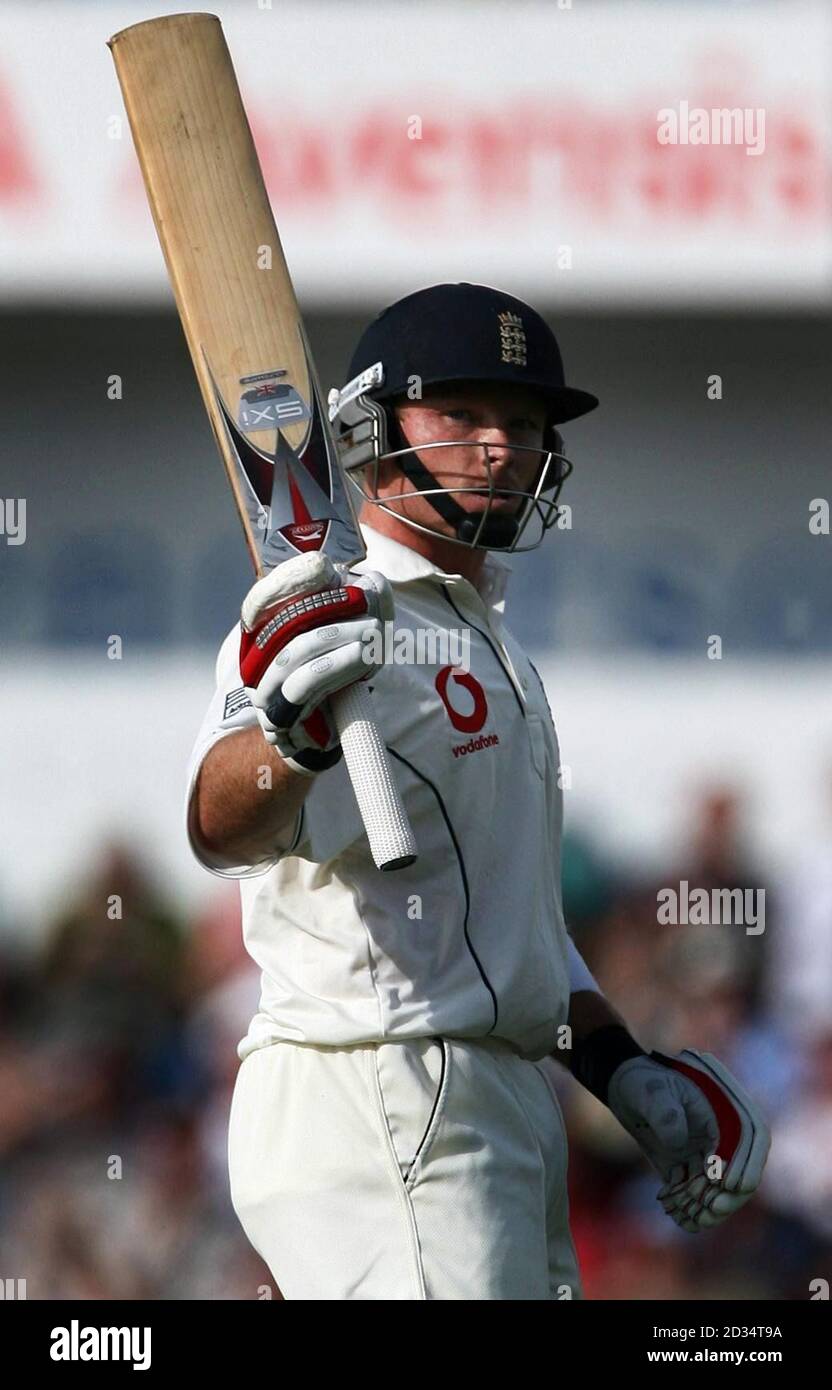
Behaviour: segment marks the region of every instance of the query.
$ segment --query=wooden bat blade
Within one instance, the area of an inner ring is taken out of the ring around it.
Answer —
[[[364,556],[364,548],[337,458],[299,311],[230,56],[218,18],[207,14],[183,14],[143,22],[114,35],[110,44],[154,220],[202,395],[229,476],[255,565],[261,571],[299,551],[324,548],[336,563],[349,564]]]

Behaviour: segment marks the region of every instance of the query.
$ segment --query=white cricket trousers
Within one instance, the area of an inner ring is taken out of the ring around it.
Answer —
[[[251,1052],[240,1066],[233,1093],[229,1127],[229,1166],[232,1203],[249,1240],[265,1261],[286,1300],[549,1300],[581,1297],[578,1268],[568,1224],[566,1139],[561,1109],[544,1062],[525,1061],[500,1039],[425,1038],[337,1047],[280,1041]]]

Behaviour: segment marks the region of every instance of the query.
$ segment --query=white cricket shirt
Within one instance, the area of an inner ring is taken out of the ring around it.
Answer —
[[[334,1046],[434,1034],[461,1037],[499,1036],[530,1060],[552,1052],[569,1007],[569,961],[560,890],[562,794],[558,784],[559,750],[546,697],[536,670],[501,622],[507,564],[489,554],[478,590],[462,576],[445,574],[418,553],[363,526],[368,555],[355,569],[382,571],[393,585],[397,613],[392,654],[420,651],[418,632],[434,631],[437,649],[422,637],[422,656],[441,656],[452,629],[469,635],[467,672],[440,661],[385,665],[369,680],[375,712],[417,841],[419,861],[408,869],[382,874],[373,864],[343,759],[315,779],[296,824],[291,846],[262,865],[225,866],[208,860],[190,836],[195,856],[211,871],[241,879],[244,945],[263,973],[260,1007],[238,1049],[240,1057],[279,1038]],[[190,764],[188,803],[202,759],[216,740],[257,722],[240,682],[238,625],[224,641],[217,661],[217,689],[196,742]]]

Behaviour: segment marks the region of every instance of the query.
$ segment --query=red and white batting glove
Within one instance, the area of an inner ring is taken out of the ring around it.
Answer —
[[[354,683],[371,677],[381,664],[384,622],[393,620],[394,610],[391,587],[378,573],[340,575],[327,555],[311,551],[279,564],[253,586],[243,603],[240,663],[241,679],[250,697],[266,740],[274,746],[295,771],[311,776],[339,761],[341,750],[328,697]]]
[[[634,1138],[665,1181],[657,1196],[666,1212],[685,1231],[694,1232],[717,1225],[745,1204],[759,1185],[769,1149],[771,1132],[757,1105],[726,1068],[713,1055],[686,1048],[676,1057],[655,1052],[624,1061],[611,1076],[607,1096],[607,1105]]]

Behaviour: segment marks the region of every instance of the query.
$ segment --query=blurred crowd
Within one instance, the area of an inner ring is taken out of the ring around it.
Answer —
[[[163,889],[135,856],[113,846],[76,901],[69,902],[55,922],[44,949],[33,955],[6,948],[0,967],[0,1278],[25,1281],[28,1299],[245,1299],[279,1297],[272,1277],[246,1241],[229,1201],[225,1148],[228,1111],[238,1063],[235,1047],[258,1003],[259,979],[242,946],[238,889],[222,884],[210,909],[189,921],[178,920],[168,907]]]
[[[564,876],[565,906],[572,933],[599,983],[643,1046],[672,1054],[690,1046],[716,1055],[762,1104],[774,1136],[761,1191],[739,1212],[717,1229],[693,1235],[681,1231],[656,1202],[658,1180],[634,1143],[603,1106],[568,1077],[562,1084],[570,1150],[571,1218],[587,1297],[598,1299],[809,1299],[832,1283],[832,834],[807,847],[802,862],[776,881],[745,852],[743,800],[733,791],[714,789],[690,805],[686,859],[641,882],[621,882],[588,839],[577,836],[566,844]],[[750,934],[742,924],[658,925],[657,893],[684,880],[696,888],[765,890],[765,931]]]
[[[278,1299],[271,1274],[248,1245],[230,1206],[226,1163],[227,1117],[238,1064],[236,1046],[257,1006],[259,979],[242,946],[237,889],[219,882],[210,909],[182,921],[167,906],[164,889],[132,853],[113,845],[77,899],[66,902],[40,950],[26,950],[19,931],[4,931],[0,948],[0,1280],[25,1280],[29,1299]],[[569,1134],[571,1212],[587,1297],[595,1299],[807,1299],[832,1272],[832,836],[806,848],[806,861],[775,883],[744,852],[743,803],[733,792],[713,790],[691,805],[688,860],[647,881],[619,871],[588,835],[572,830],[564,846],[564,896],[569,926],[601,986],[645,1046],[672,1052],[691,1045],[716,1054],[763,1103],[775,1134],[762,1192],[723,1227],[693,1237],[679,1230],[654,1199],[660,1182],[610,1114],[555,1065]],[[766,928],[753,936],[740,925],[658,925],[656,892],[683,879],[698,887],[766,888]]]

